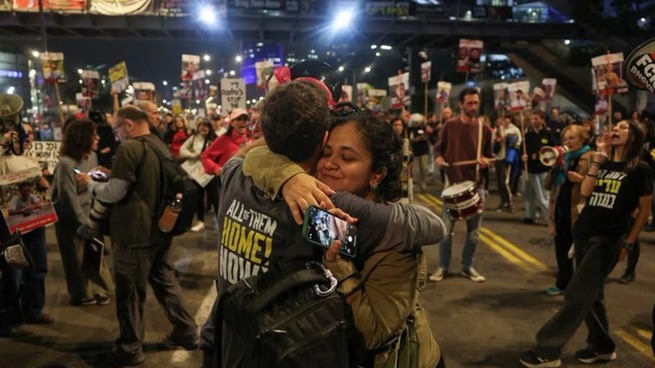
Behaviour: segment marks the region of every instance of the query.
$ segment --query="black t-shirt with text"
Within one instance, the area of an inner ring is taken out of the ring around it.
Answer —
[[[574,229],[575,237],[606,236],[623,236],[629,231],[628,220],[631,214],[638,206],[639,198],[651,194],[653,184],[652,173],[647,164],[640,162],[632,169],[626,170],[626,163],[608,161],[602,165],[599,171],[594,190],[586,202],[585,206],[580,215]]]

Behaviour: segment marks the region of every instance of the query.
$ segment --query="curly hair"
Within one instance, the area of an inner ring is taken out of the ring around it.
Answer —
[[[60,154],[63,156],[67,156],[77,161],[81,160],[91,152],[96,134],[96,124],[89,119],[84,118],[82,119],[76,119],[70,122],[66,126],[66,130],[62,144]]]
[[[403,164],[402,157],[403,143],[401,139],[394,131],[392,125],[376,117],[370,116],[363,114],[354,114],[351,116],[340,119],[334,121],[331,130],[338,126],[353,123],[360,134],[365,145],[372,155],[372,163],[371,170],[375,173],[382,173],[386,170],[386,174],[377,187],[375,191],[377,202],[392,202],[401,198],[401,183],[400,178]]]
[[[283,155],[295,162],[302,162],[311,158],[320,146],[328,129],[330,122],[330,112],[325,93],[315,83],[306,81],[292,81],[276,88],[267,95],[263,103],[260,120],[263,133],[268,146],[272,152]]]

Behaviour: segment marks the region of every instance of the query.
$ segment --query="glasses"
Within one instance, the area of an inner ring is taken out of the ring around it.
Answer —
[[[357,114],[365,115],[365,112],[363,111],[353,103],[348,101],[349,102],[341,102],[334,105],[331,109],[331,116],[334,118],[345,118]]]
[[[113,133],[115,136],[118,135],[119,132],[121,127],[126,123],[126,120],[124,120],[114,128],[112,129]]]

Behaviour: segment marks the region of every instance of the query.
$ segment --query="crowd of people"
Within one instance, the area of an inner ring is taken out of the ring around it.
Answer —
[[[98,364],[112,367],[140,365],[146,358],[143,351],[146,287],[148,282],[173,327],[160,346],[165,349],[203,350],[203,368],[220,366],[221,353],[230,347],[216,340],[227,322],[220,319],[218,302],[201,331],[188,311],[170,259],[172,237],[161,231],[155,218],[165,180],[159,151],[178,164],[199,163],[207,180],[194,179],[198,195],[192,232],[213,231],[205,226],[206,213],[216,216],[219,243],[218,286],[219,299],[233,285],[287,264],[320,261],[339,281],[339,291],[352,312],[353,327],[362,337],[359,354],[352,354],[352,364],[364,367],[399,367],[408,353],[420,368],[446,367],[445,360],[418,298],[427,280],[442,282],[449,277],[455,219],[446,205],[439,216],[419,205],[401,203],[404,167],[410,162],[417,191],[426,191],[439,175],[445,187],[468,181],[475,183],[473,199],[484,203],[489,192],[489,180],[495,175],[501,202],[496,211],[516,212],[514,197],[523,196],[526,226],[545,221],[554,240],[558,271],[554,285],[545,290],[550,295],[565,295],[561,309],[539,330],[536,346],[519,358],[525,367],[559,367],[561,350],[584,321],[589,329],[588,346],[575,354],[582,363],[615,360],[617,347],[610,336],[603,296],[603,283],[618,261],[627,254],[629,264],[620,282],[627,284],[634,281],[639,252],[638,236],[643,228],[655,229],[655,220],[650,223],[653,186],[651,146],[655,133],[652,122],[635,114],[627,121],[615,115],[612,126],[597,127],[594,121],[571,122],[560,119],[557,109],[496,117],[494,125],[488,117],[479,115],[480,95],[476,88],[465,89],[458,95],[458,115],[449,107],[426,117],[404,111],[396,115],[374,116],[354,106],[336,104],[339,95],[317,79],[283,81],[251,110],[233,109],[227,117],[194,118],[192,125],[184,115],[161,114],[155,103],[144,101],[118,108],[111,112],[92,111],[87,118],[70,118],[64,125],[60,158],[52,179],[51,197],[59,218],[55,230],[71,306],[106,306],[114,296],[120,335],[111,351],[100,358]],[[51,324],[54,320],[43,312],[47,272],[44,227],[23,235],[37,267],[22,273],[3,271],[0,286],[0,337],[19,337],[28,334],[21,323]],[[358,241],[355,260],[339,256],[340,241],[333,241],[328,250],[302,243],[303,215],[308,206],[319,206],[357,225]],[[462,275],[479,284],[487,279],[473,266],[484,211],[466,217],[466,237],[462,253]],[[95,269],[85,266],[84,250],[91,238],[110,239],[103,251],[107,255]],[[439,248],[439,265],[430,275],[421,247],[437,244]],[[561,155],[553,166],[539,159],[544,148],[561,146]],[[405,350],[409,338],[418,348]],[[255,221],[234,214],[249,212]]]

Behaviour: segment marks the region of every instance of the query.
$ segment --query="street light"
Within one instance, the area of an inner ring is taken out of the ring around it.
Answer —
[[[212,73],[212,71],[210,70],[206,70],[205,73],[206,75],[210,76]]]
[[[371,67],[366,67],[364,70],[365,73],[367,73],[371,71]]]
[[[211,60],[211,56],[209,54],[205,54],[203,57],[203,60],[209,62]]]
[[[103,79],[101,82],[104,86],[106,84],[106,80]]]
[[[377,45],[371,45],[371,49],[373,50],[377,49]]]
[[[36,58],[38,58],[40,56],[40,52],[35,50],[33,51],[32,52],[32,56]]]
[[[164,99],[161,101],[165,104],[168,102],[166,101],[168,100]]]
[[[230,76],[234,76],[236,74],[234,70],[232,70],[229,72]]]
[[[379,53],[378,51],[376,54],[376,57],[380,57],[381,55],[380,51]]]
[[[167,84],[169,83],[165,80],[161,83],[165,86],[169,85]]]
[[[83,70],[82,69],[78,69],[78,74],[82,75],[81,74],[83,73]]]
[[[344,66],[339,66],[338,70],[339,72],[343,72],[345,70]]]
[[[352,10],[346,10],[339,12],[336,16],[333,22],[333,27],[338,30],[342,28],[349,27],[353,17]]]
[[[242,57],[241,55],[237,55],[235,58],[236,62],[242,62]]]
[[[200,14],[199,16],[200,20],[207,24],[213,24],[216,20],[216,12],[213,6],[209,5],[205,5],[200,8]]]
[[[209,84],[210,82],[209,78],[208,80],[207,78],[205,81],[206,84]]]
[[[563,41],[565,42],[563,43],[566,45],[568,45],[572,42],[568,39],[567,39]]]
[[[383,50],[392,50],[392,47],[388,45],[382,45],[379,47]]]
[[[200,100],[196,100],[196,104],[200,104]]]
[[[83,80],[81,78],[79,81],[79,84],[83,84]]]
[[[13,94],[15,91],[15,87],[11,86],[9,87],[8,87],[7,91],[6,89],[7,94]]]

